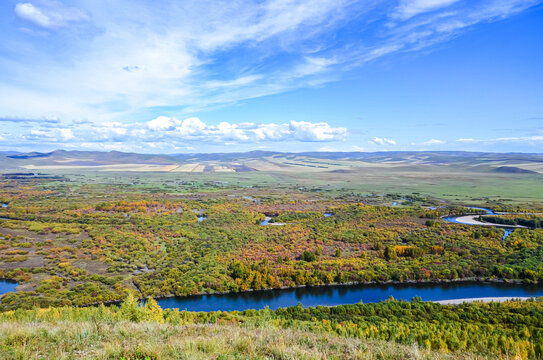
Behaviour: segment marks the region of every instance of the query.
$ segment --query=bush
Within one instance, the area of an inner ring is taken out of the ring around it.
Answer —
[[[300,259],[300,260],[308,262],[312,262],[316,260],[316,254],[310,251],[305,251],[301,254]]]

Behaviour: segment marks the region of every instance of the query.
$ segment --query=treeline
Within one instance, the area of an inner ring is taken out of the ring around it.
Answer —
[[[538,229],[543,228],[543,219],[537,218],[530,218],[530,219],[518,217],[510,217],[488,216],[479,216],[480,221],[503,225],[518,226],[518,225],[527,227],[533,229]]]
[[[410,302],[390,300],[372,304],[359,304],[328,307],[303,308],[300,304],[294,307],[282,308],[272,311],[268,309],[225,312],[195,312],[161,309],[152,298],[140,305],[134,297],[130,296],[121,306],[77,308],[69,307],[8,311],[0,314],[0,323],[33,322],[39,323],[78,322],[108,323],[122,321],[164,323],[177,325],[190,324],[225,324],[256,327],[297,329],[313,333],[327,332],[353,338],[386,340],[402,344],[416,344],[423,348],[448,352],[468,352],[485,356],[524,359],[540,359],[543,354],[543,299],[520,302],[513,301],[501,303],[467,303],[455,306],[424,302],[416,298]]]

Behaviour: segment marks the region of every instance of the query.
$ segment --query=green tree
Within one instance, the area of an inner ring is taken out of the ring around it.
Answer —
[[[139,306],[139,301],[134,297],[132,293],[129,293],[127,297],[121,305],[120,309],[123,316],[124,317],[131,321],[136,321],[136,322],[141,320],[142,316],[141,308]]]

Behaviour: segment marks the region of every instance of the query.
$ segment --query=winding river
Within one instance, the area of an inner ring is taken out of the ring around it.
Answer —
[[[543,296],[543,286],[519,284],[466,282],[453,282],[449,283],[399,284],[377,285],[345,285],[310,287],[303,287],[291,289],[252,291],[241,293],[235,293],[163,298],[157,301],[162,308],[176,308],[192,311],[240,311],[248,309],[262,309],[267,306],[271,309],[294,306],[301,302],[304,307],[313,306],[332,306],[346,304],[379,302],[385,300],[391,296],[397,299],[410,300],[417,295],[424,301],[436,301],[456,299],[468,299],[488,297],[538,297]]]
[[[491,226],[494,227],[504,229],[504,234],[502,240],[504,240],[517,228],[525,228],[527,227],[516,225],[518,226],[505,225],[499,224],[487,223],[476,220],[480,215],[463,215],[459,216],[451,216],[443,217],[443,220],[449,222],[467,225]],[[467,207],[471,209],[482,210],[486,212],[485,215],[501,215],[498,213],[494,213],[491,209],[478,207]]]

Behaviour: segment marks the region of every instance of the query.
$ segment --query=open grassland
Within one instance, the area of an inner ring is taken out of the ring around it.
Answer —
[[[337,194],[352,192],[361,194],[378,193],[420,194],[446,200],[479,203],[484,199],[494,201],[507,201],[513,204],[540,202],[543,197],[543,156],[536,154],[504,154],[449,152],[395,152],[373,153],[311,153],[299,154],[258,152],[234,154],[147,155],[112,152],[80,152],[57,151],[47,154],[21,154],[10,157],[0,155],[0,167],[4,172],[39,171],[46,175],[65,176],[75,185],[92,183],[109,184],[148,191],[174,193],[201,191],[214,191],[218,188],[252,187],[294,190],[302,187],[307,191],[319,189]]]
[[[342,172],[325,172],[269,171],[235,172],[228,170],[213,172],[203,172],[203,167],[184,167],[184,171],[132,173],[88,171],[58,170],[48,172],[55,175],[65,176],[76,186],[80,184],[109,184],[159,192],[180,193],[246,187],[275,190],[280,189],[291,191],[322,191],[335,196],[348,193],[367,194],[397,194],[410,195],[414,193],[454,202],[473,203],[480,203],[484,201],[502,201],[514,204],[541,202],[543,198],[543,174],[509,174],[482,172],[469,172],[462,169],[405,167],[381,168],[377,167],[366,169],[357,168]]]

